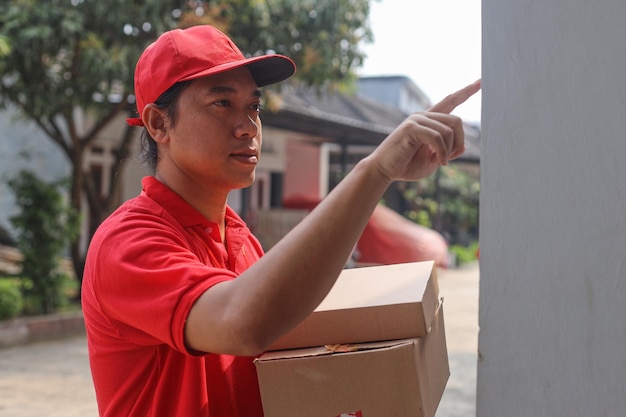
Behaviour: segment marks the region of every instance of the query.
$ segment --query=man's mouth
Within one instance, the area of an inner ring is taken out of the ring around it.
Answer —
[[[258,162],[258,154],[255,150],[252,150],[248,151],[238,152],[231,154],[231,157],[242,163],[249,164],[257,164]]]

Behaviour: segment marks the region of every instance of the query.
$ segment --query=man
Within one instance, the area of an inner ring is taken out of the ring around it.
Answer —
[[[167,32],[143,52],[135,72],[135,88],[139,117],[128,123],[145,126],[144,139],[155,175],[144,178],[142,194],[124,204],[102,224],[91,242],[85,270],[82,296],[92,371],[101,416],[168,416],[263,417],[253,358],[310,314],[330,290],[378,201],[391,181],[421,179],[464,151],[462,121],[448,113],[480,88],[478,82],[446,98],[430,112],[411,115],[371,155],[360,162],[323,202],[266,255],[238,215],[226,205],[229,191],[252,185],[261,149],[260,87],[283,80],[294,74],[295,66],[288,57],[270,55],[246,59],[226,36],[209,25]]]

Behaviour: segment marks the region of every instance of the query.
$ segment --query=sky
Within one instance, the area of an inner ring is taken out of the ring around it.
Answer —
[[[371,0],[370,23],[375,42],[364,47],[367,57],[362,68],[357,72],[361,76],[402,75],[409,77],[430,99],[432,103],[436,103],[447,95],[481,78],[481,0]],[[469,122],[480,122],[481,97],[479,93],[452,112]]]

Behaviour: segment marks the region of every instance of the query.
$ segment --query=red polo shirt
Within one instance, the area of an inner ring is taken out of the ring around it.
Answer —
[[[190,352],[184,344],[184,326],[191,307],[200,295],[216,283],[235,278],[262,256],[262,248],[238,215],[228,207],[226,215],[226,247],[222,244],[217,225],[208,221],[176,194],[153,177],[147,177],[142,180],[143,191],[139,196],[125,203],[102,223],[91,242],[87,257],[82,290],[82,301],[88,340],[90,363],[101,416],[259,417],[263,416],[253,358]]]

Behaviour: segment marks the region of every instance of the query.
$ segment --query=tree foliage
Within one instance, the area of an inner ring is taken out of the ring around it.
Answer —
[[[251,55],[274,51],[291,56],[299,67],[296,79],[311,86],[329,87],[351,80],[353,70],[360,65],[364,56],[359,48],[362,43],[370,41],[371,35],[368,24],[369,0],[214,0],[210,1],[192,0],[51,0],[43,2],[36,0],[3,0],[0,4],[0,107],[16,109],[23,117],[36,123],[51,140],[62,149],[71,165],[71,204],[78,211],[86,210],[89,227],[87,241],[101,221],[119,204],[120,172],[129,153],[131,140],[136,136],[131,128],[125,128],[114,148],[114,162],[108,190],[102,190],[90,175],[85,159],[95,140],[119,115],[134,115],[133,76],[135,64],[142,50],[161,33],[170,28],[210,23],[227,32],[245,52]],[[84,254],[76,240],[72,245],[72,257],[76,274],[80,279],[84,263]]]
[[[480,184],[477,175],[466,172],[454,163],[448,166],[439,168],[435,175],[407,185],[404,195],[409,207],[405,215],[416,223],[433,228],[443,234],[450,244],[456,244],[467,247],[471,243],[478,240],[478,216]]]
[[[14,279],[0,278],[0,321],[16,317],[21,313],[23,306],[23,299],[18,284]]]
[[[33,301],[33,313],[53,313],[63,300],[62,288],[64,276],[59,267],[62,254],[68,242],[77,234],[79,225],[79,216],[63,199],[61,189],[64,185],[63,182],[46,183],[29,171],[23,171],[9,181],[9,186],[15,194],[19,210],[19,214],[11,218],[11,222],[18,232],[17,245],[22,254],[22,290],[26,298]]]
[[[206,23],[212,24],[229,34],[242,50],[253,55],[274,52],[286,55],[294,59],[298,67],[297,79],[307,85],[334,88],[343,83],[350,83],[354,75],[353,71],[361,65],[365,56],[361,49],[364,43],[372,41],[372,34],[368,22],[370,0],[216,0],[208,2],[199,2],[195,12],[186,14],[180,23],[184,26]]]
[[[145,46],[164,30],[174,26],[174,21],[170,18],[174,2],[154,1],[131,2],[112,0],[104,2],[89,0],[53,0],[46,2],[31,0],[13,0],[4,3],[0,17],[1,31],[5,45],[0,63],[0,73],[4,74],[0,85],[1,103],[16,105],[28,118],[37,122],[47,134],[67,150],[74,144],[66,140],[76,140],[72,132],[64,132],[61,126],[69,130],[78,130],[70,113],[77,108],[96,113],[98,119],[103,121],[121,106],[125,106],[127,97],[131,94],[134,65],[138,56]],[[89,137],[89,132],[78,138]]]

